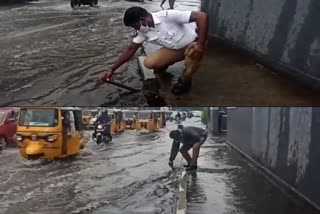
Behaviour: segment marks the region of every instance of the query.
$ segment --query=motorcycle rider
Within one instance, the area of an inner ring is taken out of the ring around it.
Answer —
[[[187,116],[185,112],[182,113],[182,118],[181,118],[183,121],[187,119],[186,118]]]
[[[173,140],[170,157],[169,160],[169,166],[173,168],[173,162],[175,159],[178,153],[178,152],[180,148],[180,152],[184,158],[187,162],[187,164],[183,166],[186,167],[186,171],[194,170],[197,169],[197,160],[199,156],[200,150],[200,148],[206,140],[208,135],[208,131],[198,127],[189,126],[187,127],[183,127],[182,125],[178,125],[178,129],[170,132],[170,136]],[[193,150],[192,157],[190,156],[188,152],[192,147]],[[182,143],[183,144],[181,148],[180,147],[180,143]]]
[[[111,118],[108,113],[108,110],[105,110],[105,111],[101,113],[95,122],[95,137],[96,135],[97,126],[100,124],[102,125],[106,125],[108,128],[108,129],[104,131],[107,131],[108,136],[111,136],[110,129]]]
[[[180,112],[178,112],[175,117],[175,119],[176,121],[181,120],[181,116]]]

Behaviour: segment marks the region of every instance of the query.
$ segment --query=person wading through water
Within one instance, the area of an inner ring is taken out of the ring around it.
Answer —
[[[192,11],[165,10],[155,13],[151,13],[140,7],[131,7],[125,12],[124,19],[124,24],[129,27],[133,28],[137,31],[137,35],[126,50],[120,57],[116,63],[107,70],[101,78],[102,81],[110,80],[110,78],[114,75],[116,70],[122,65],[130,60],[145,41],[153,42],[162,46],[163,47],[145,58],[144,62],[144,66],[154,70],[155,74],[160,75],[167,75],[166,71],[168,67],[180,61],[185,60],[185,68],[182,75],[172,89],[173,94],[178,95],[186,93],[190,90],[192,83],[192,77],[198,70],[205,51],[205,47],[208,33],[208,15],[202,12]],[[197,28],[191,24],[192,22],[196,23]]]
[[[200,151],[200,147],[203,145],[206,140],[208,135],[208,131],[198,127],[188,126],[189,127],[184,127],[181,125],[179,125],[177,130],[175,130],[171,131],[169,136],[173,139],[173,140],[170,157],[169,160],[169,166],[173,168],[173,161],[175,160],[180,148],[180,152],[184,158],[187,162],[185,166],[187,171],[197,169],[197,160],[199,156]],[[192,157],[190,156],[188,152],[191,148],[193,149],[192,153]],[[182,143],[183,144],[181,148],[180,147],[180,143]]]

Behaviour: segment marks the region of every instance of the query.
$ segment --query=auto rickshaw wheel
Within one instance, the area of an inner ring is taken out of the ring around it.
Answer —
[[[5,149],[7,146],[7,142],[5,138],[6,137],[0,137],[0,145],[1,149]]]
[[[99,146],[102,142],[102,137],[101,136],[97,136],[96,138],[96,142]]]

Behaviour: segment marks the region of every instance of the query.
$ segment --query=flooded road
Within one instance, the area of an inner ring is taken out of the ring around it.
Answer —
[[[57,161],[49,163],[25,161],[19,157],[16,150],[10,149],[5,151],[0,157],[1,172],[0,179],[0,213],[77,213],[85,213],[89,211],[99,212],[98,208],[111,210],[115,209],[151,213],[174,213],[176,200],[175,196],[178,186],[179,171],[172,171],[168,164],[170,145],[166,130],[154,134],[142,135],[134,131],[128,131],[115,137],[111,144],[98,146],[92,142],[82,151],[81,155],[73,159]]]
[[[34,2],[14,5],[0,6],[0,89],[0,105],[11,105],[15,106],[24,105],[84,105],[88,106],[111,105],[123,106],[128,105],[147,105],[146,101],[141,94],[133,94],[124,89],[107,84],[97,85],[97,81],[104,70],[108,69],[117,59],[131,41],[132,31],[124,26],[123,21],[124,12],[128,7],[136,5],[153,4],[148,1],[143,3],[120,0],[100,0],[98,6],[94,7],[83,6],[79,8],[72,9],[68,0],[43,0]],[[116,80],[138,89],[142,88],[137,62],[135,57],[132,61],[120,68],[119,72],[125,71],[126,75],[118,75]]]
[[[78,157],[48,163],[41,161],[27,161],[20,158],[16,149],[7,149],[0,156],[0,213],[9,214],[17,214],[32,213],[36,214],[85,213],[101,214],[108,213],[120,214],[125,213],[172,214],[176,213],[205,214],[209,213],[226,214],[232,213],[261,214],[273,213],[278,214],[296,214],[300,213],[311,214],[308,209],[294,202],[287,196],[283,194],[268,181],[246,164],[236,152],[230,149],[224,142],[210,137],[202,149],[199,160],[199,168],[197,173],[185,173],[181,174],[183,161],[180,154],[175,162],[176,169],[172,171],[167,164],[172,141],[168,138],[168,132],[177,127],[176,123],[169,123],[166,128],[157,133],[151,134],[141,134],[135,131],[127,131],[115,137],[111,144],[98,146],[91,141]],[[195,118],[183,124],[201,126],[199,119]]]

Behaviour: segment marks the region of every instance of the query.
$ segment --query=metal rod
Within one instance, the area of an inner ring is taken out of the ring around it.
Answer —
[[[117,86],[121,88],[123,88],[132,92],[136,92],[135,93],[142,91],[141,90],[134,88],[131,87],[121,83],[113,81],[107,80],[106,80],[103,82],[109,83],[113,85]]]

